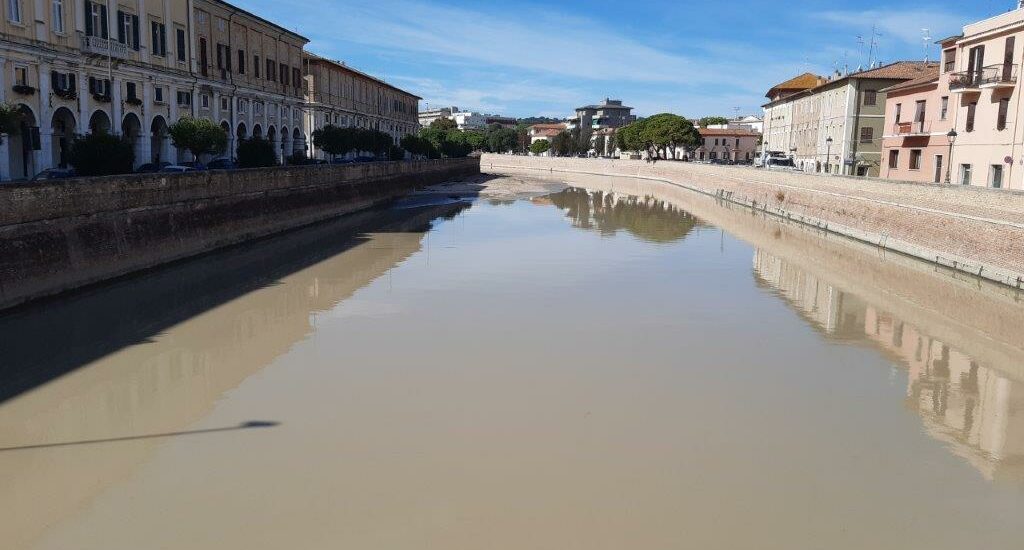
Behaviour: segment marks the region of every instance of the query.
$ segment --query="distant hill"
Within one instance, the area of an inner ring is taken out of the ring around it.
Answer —
[[[563,122],[563,119],[546,117],[528,117],[518,119],[518,123],[521,124],[531,125],[538,124],[547,124]]]

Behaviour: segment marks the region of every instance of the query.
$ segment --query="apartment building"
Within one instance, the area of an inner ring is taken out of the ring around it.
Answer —
[[[948,76],[940,77],[939,68],[935,67],[921,77],[882,90],[886,95],[886,112],[883,141],[883,162],[882,177],[889,179],[930,183],[948,182],[951,175],[949,159],[950,142],[947,134],[952,128],[955,108],[951,106],[948,88]]]
[[[238,139],[260,134],[281,144],[282,155],[302,149],[301,54],[306,38],[220,0],[76,0],[8,0],[0,24],[0,100],[18,106],[24,114],[22,131],[3,140],[0,150],[0,180],[28,178],[47,168],[67,166],[69,149],[75,136],[99,131],[122,135],[133,144],[137,165],[150,162],[190,160],[186,152],[175,150],[166,129],[183,116],[203,117],[218,122],[230,133],[232,153]]]
[[[924,62],[901,61],[844,75],[837,74],[827,81],[800,91],[794,91],[798,84],[809,85],[815,77],[808,73],[771,89],[767,95],[771,101],[764,106],[766,131],[763,147],[765,153],[782,153],[792,157],[796,165],[807,171],[878,177],[881,171],[882,141],[885,117],[885,88],[920,77],[936,65]]]
[[[421,127],[427,127],[436,120],[443,118],[451,118],[453,113],[461,111],[457,106],[449,106],[451,107],[446,107],[424,110],[419,112],[418,119]]]
[[[604,128],[618,128],[630,124],[636,120],[636,116],[632,114],[632,107],[624,106],[622,101],[607,98],[600,104],[577,107],[575,117],[569,127],[573,128],[578,127],[593,130]]]
[[[757,151],[760,134],[745,128],[730,129],[700,128],[699,131],[703,142],[693,153],[693,160],[708,161],[723,160],[732,162],[747,163],[752,163]]]
[[[309,144],[311,155],[316,158],[325,158],[325,154],[312,145],[312,131],[328,125],[373,129],[389,134],[396,146],[403,136],[418,132],[420,121],[418,107],[419,97],[351,67],[341,62],[305,53],[306,74],[305,92],[306,104],[305,142]]]
[[[965,26],[961,35],[941,40],[942,70],[938,85],[944,95],[948,92],[954,133],[950,164],[952,169],[949,178],[950,183],[1001,188],[1024,189],[1024,107],[1020,103],[1021,93],[1019,81],[1020,60],[1024,49],[1024,9],[1018,9]]]

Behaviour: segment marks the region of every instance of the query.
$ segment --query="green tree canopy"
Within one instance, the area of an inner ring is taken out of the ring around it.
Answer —
[[[727,124],[729,120],[725,117],[719,116],[707,116],[699,119],[698,124],[700,128],[706,128],[710,125],[714,125]]]
[[[15,105],[4,103],[0,103],[0,143],[2,143],[2,134],[13,135],[17,135],[20,131],[20,127],[23,116],[22,111]]]
[[[99,176],[132,173],[134,165],[134,151],[132,145],[121,137],[101,132],[96,132],[83,137],[76,138],[71,147],[69,161],[79,176]]]
[[[259,137],[254,137],[249,139],[243,140],[239,143],[237,151],[237,158],[239,166],[245,168],[277,166],[274,146],[269,140]]]
[[[202,155],[207,154],[214,155],[223,152],[227,146],[227,132],[217,124],[207,119],[197,119],[189,117],[183,117],[170,126],[168,130],[173,142],[176,147],[188,150],[197,158]]]
[[[457,123],[452,119],[443,117],[434,120],[430,123],[429,128],[436,129],[444,131],[455,129],[457,129]]]
[[[676,148],[681,147],[688,151],[696,148],[701,140],[699,132],[690,121],[680,116],[669,113],[661,113],[645,119],[641,124],[640,134],[643,142],[657,151],[661,151],[664,157],[666,151],[670,151],[672,158],[675,158]]]
[[[530,151],[535,154],[538,155],[542,154],[550,149],[550,143],[547,139],[542,139],[532,143],[529,148]]]

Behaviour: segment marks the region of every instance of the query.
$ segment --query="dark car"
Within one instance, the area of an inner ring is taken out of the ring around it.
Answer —
[[[199,171],[205,170],[208,168],[202,162],[196,161],[186,162],[178,163],[178,166],[183,166],[191,168],[192,170]]]
[[[75,177],[77,175],[74,169],[70,168],[53,168],[44,170],[34,176],[30,181],[34,182],[39,181],[55,180],[71,178]]]
[[[365,156],[360,156],[353,159],[353,162],[359,163],[368,162],[373,162],[377,160],[375,157]]]
[[[168,162],[160,162],[158,163],[147,163],[142,165],[134,171],[137,173],[155,173],[161,171],[164,167],[172,165]]]
[[[347,164],[355,162],[355,160],[351,159],[340,158],[338,159],[334,159],[331,164]]]
[[[233,170],[238,168],[237,164],[234,160],[226,158],[217,158],[207,163],[205,168],[211,170]]]

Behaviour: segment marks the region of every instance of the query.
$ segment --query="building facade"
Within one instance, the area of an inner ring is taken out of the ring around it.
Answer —
[[[703,142],[693,153],[693,160],[702,161],[726,161],[736,163],[752,163],[758,151],[758,141],[762,136],[758,133],[745,128],[733,129],[700,128],[699,131]],[[682,153],[677,151],[677,155]]]
[[[600,104],[577,107],[571,128],[577,127],[592,130],[596,130],[604,128],[618,128],[630,124],[636,120],[636,116],[632,114],[632,107],[624,106],[621,100],[615,100],[607,98]]]
[[[766,131],[762,149],[765,154],[780,154],[791,157],[796,165],[806,171],[877,177],[881,174],[882,140],[885,118],[885,88],[920,77],[935,68],[935,64],[911,61],[901,61],[845,75],[834,75],[832,79],[800,91],[795,90],[798,86],[809,85],[818,78],[808,73],[773,88],[768,93],[770,102],[764,106]]]
[[[950,142],[947,133],[952,129],[954,111],[951,107],[947,84],[941,82],[937,66],[930,74],[886,89],[886,115],[884,129],[882,158],[883,162],[882,177],[895,180],[929,183],[946,183],[951,175],[949,159]]]
[[[419,97],[339,62],[305,53],[305,141],[313,158],[326,158],[324,153],[315,147],[312,141],[312,132],[328,125],[373,129],[389,134],[396,146],[404,135],[418,133],[420,117],[418,109]]]

